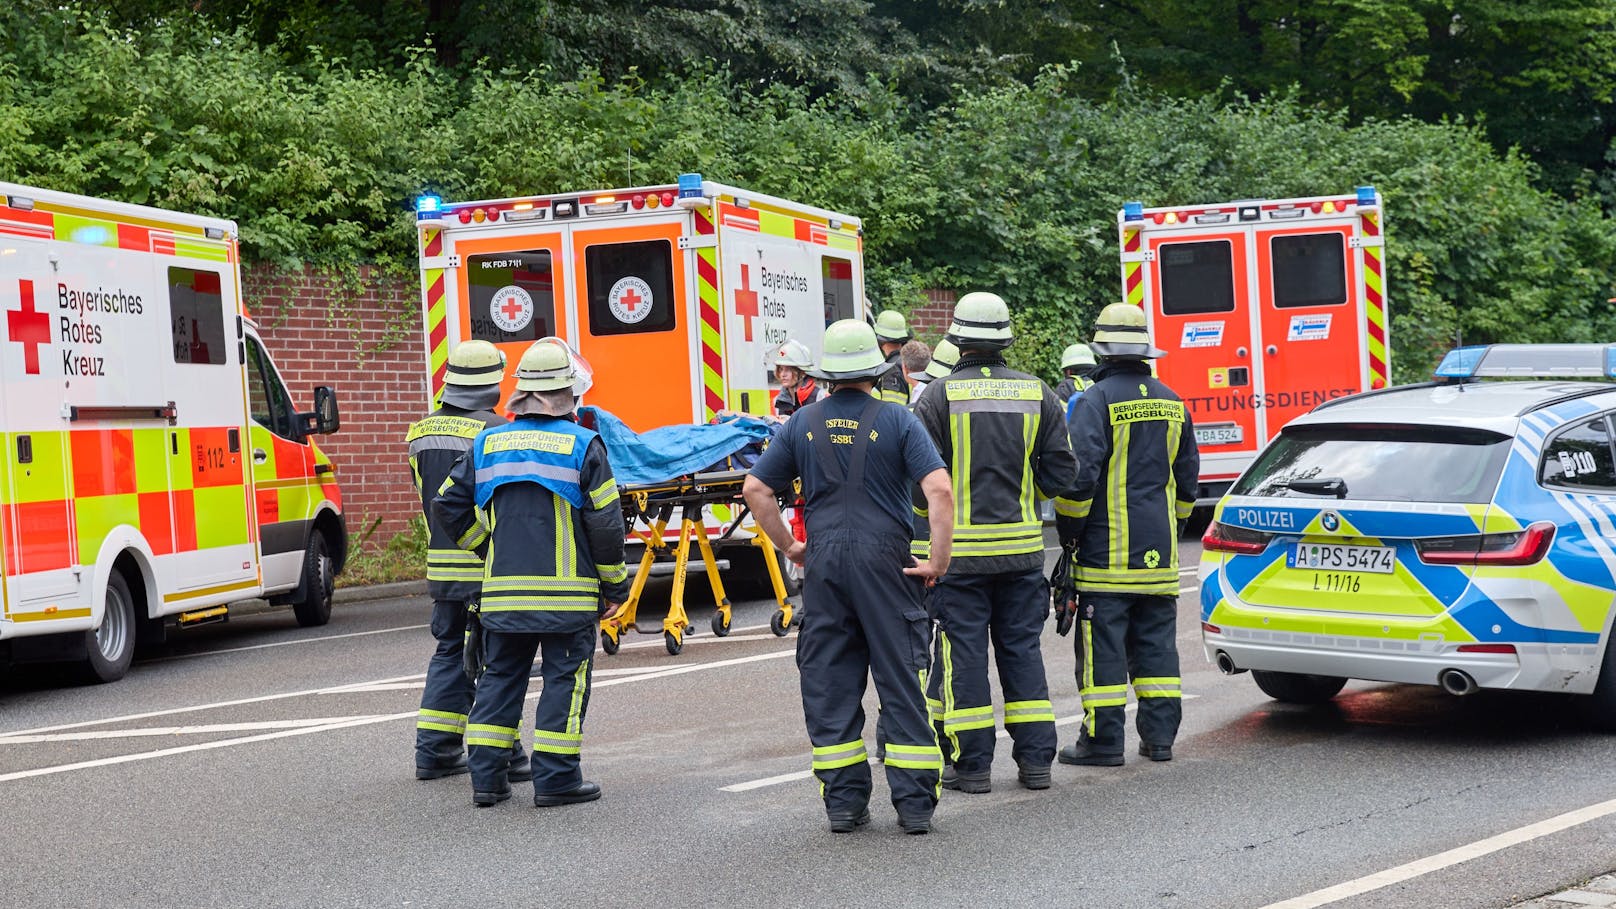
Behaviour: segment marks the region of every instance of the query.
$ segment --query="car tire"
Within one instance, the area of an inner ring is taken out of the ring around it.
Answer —
[[[88,683],[105,683],[119,680],[126,674],[132,662],[136,645],[137,629],[133,597],[127,583],[118,571],[113,571],[109,578],[105,598],[105,610],[99,628],[84,633],[85,661],[80,665],[79,674]]]
[[[1578,698],[1580,711],[1589,724],[1600,731],[1616,733],[1616,645],[1607,642],[1599,676],[1593,692],[1589,695]]]
[[[319,531],[313,531],[310,536],[306,550],[301,584],[302,598],[293,604],[294,616],[301,627],[323,626],[329,621],[334,593],[334,566],[323,534]]]
[[[1345,686],[1347,678],[1269,671],[1252,670],[1252,676],[1258,687],[1270,697],[1280,702],[1307,705],[1321,704],[1333,699]]]
[[[727,592],[738,599],[762,599],[773,600],[775,595],[765,561],[765,553],[762,548],[754,546],[733,546],[726,555],[730,559],[731,568],[723,577]],[[801,579],[800,568],[788,562],[780,552],[775,551],[774,556],[780,569],[786,596],[791,597],[801,592]],[[799,569],[795,573],[788,569]]]

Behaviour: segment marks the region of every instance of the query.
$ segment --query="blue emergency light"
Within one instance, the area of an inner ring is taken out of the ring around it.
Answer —
[[[417,198],[415,202],[415,209],[418,220],[437,220],[442,218],[442,200],[438,195],[426,194]]]
[[[1356,201],[1358,206],[1372,206],[1377,204],[1377,194],[1374,186],[1361,186],[1356,188]]]
[[[1465,380],[1488,377],[1501,378],[1616,378],[1616,344],[1496,344],[1464,347],[1447,352],[1434,374],[1436,379]]]
[[[1142,202],[1136,201],[1124,202],[1123,211],[1123,216],[1125,221],[1134,221],[1143,220],[1143,207]]]
[[[1448,352],[1444,357],[1434,373],[1435,377],[1460,379],[1473,377],[1487,349],[1487,346],[1471,346],[1458,348]]]
[[[678,176],[678,194],[681,199],[702,197],[702,187],[703,179],[701,173],[686,173]]]

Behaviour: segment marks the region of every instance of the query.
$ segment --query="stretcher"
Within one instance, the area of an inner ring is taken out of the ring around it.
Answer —
[[[619,486],[627,535],[641,541],[645,547],[622,613],[600,622],[601,644],[607,654],[617,654],[623,634],[630,629],[646,635],[661,631],[668,654],[680,654],[690,624],[684,601],[693,545],[703,565],[717,605],[710,627],[716,636],[727,636],[731,623],[731,605],[720,576],[716,551],[742,546],[759,548],[778,604],[770,626],[776,636],[785,636],[796,619],[793,605],[789,602],[776,548],[755,522],[747,523],[750,512],[741,494],[747,470],[729,470],[696,473],[661,482]],[[673,559],[673,585],[668,613],[658,628],[642,629],[637,622],[637,609],[655,562]],[[718,505],[732,509],[737,516],[714,538],[703,520],[704,509]],[[677,542],[671,546],[664,535],[676,512],[680,518]],[[747,532],[751,536],[737,538],[737,531]]]

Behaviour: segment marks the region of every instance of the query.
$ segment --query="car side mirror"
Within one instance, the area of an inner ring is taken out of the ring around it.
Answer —
[[[340,414],[335,390],[326,386],[319,386],[314,389],[314,409],[312,413],[301,414],[306,434],[329,434],[337,432],[340,427]]]

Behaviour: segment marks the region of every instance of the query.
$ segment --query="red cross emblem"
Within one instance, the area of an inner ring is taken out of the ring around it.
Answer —
[[[749,266],[742,264],[741,269],[741,289],[736,290],[734,294],[736,313],[744,318],[744,339],[749,342],[753,340],[753,330],[752,319],[759,315],[759,301],[758,294],[749,287]]]
[[[631,314],[635,312],[639,303],[644,300],[631,286],[620,295],[619,301]]]
[[[501,307],[502,312],[510,322],[515,323],[523,312],[524,308],[520,301],[513,297],[508,299]]]
[[[39,346],[51,344],[50,317],[45,313],[36,311],[32,280],[19,280],[20,309],[7,312],[7,327],[10,341],[24,345],[24,372],[30,375],[40,375]]]

